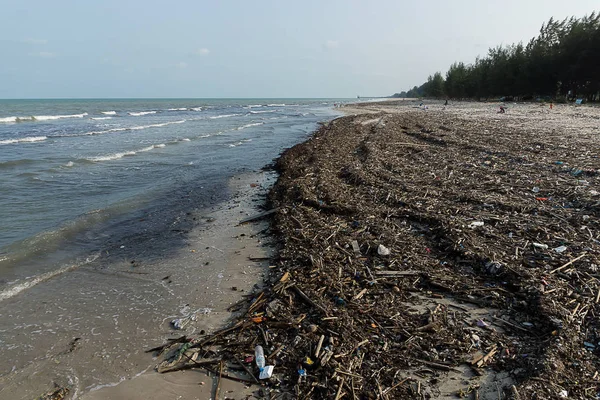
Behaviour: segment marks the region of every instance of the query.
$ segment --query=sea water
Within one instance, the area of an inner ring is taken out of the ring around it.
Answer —
[[[154,307],[162,301],[154,283],[145,283],[143,275],[131,280],[102,279],[104,265],[113,261],[144,257],[148,260],[168,259],[168,253],[182,244],[179,233],[190,229],[190,219],[182,218],[192,210],[207,208],[226,199],[229,195],[226,184],[229,178],[248,171],[255,171],[272,161],[282,150],[306,139],[320,121],[328,120],[338,115],[332,105],[343,101],[332,99],[207,99],[95,100],[0,100],[0,359],[0,381],[7,383],[15,376],[37,376],[36,364],[52,365],[51,359],[74,346],[83,326],[89,330],[91,317],[115,322],[114,335],[130,335],[145,325],[143,320],[128,329],[121,328],[124,316],[114,304],[123,304],[130,318],[140,315],[143,308]],[[90,365],[119,357],[98,348]],[[85,337],[94,339],[101,332],[92,327]],[[122,352],[141,352],[135,346]]]

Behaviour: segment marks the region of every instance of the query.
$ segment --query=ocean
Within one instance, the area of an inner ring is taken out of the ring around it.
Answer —
[[[305,138],[315,127],[316,122],[334,116],[333,104],[340,100],[306,99],[120,100],[0,100],[0,266],[0,300],[16,294],[15,285],[22,287],[25,279],[35,279],[36,275],[53,271],[73,262],[79,263],[96,256],[120,238],[131,235],[131,220],[151,211],[164,210],[165,215],[154,219],[167,220],[183,210],[216,201],[224,195],[221,186],[226,178],[245,170],[257,169],[268,163],[282,150]],[[141,229],[136,222],[132,229]],[[161,226],[147,228],[160,230]]]
[[[350,101],[337,99],[101,99],[61,100],[0,100],[0,358],[0,379],[10,379],[11,373],[25,371],[43,357],[31,342],[31,335],[44,334],[49,344],[58,331],[76,330],[79,319],[101,304],[110,289],[100,291],[84,306],[82,289],[95,275],[81,271],[102,271],[103,261],[109,257],[125,260],[153,251],[157,260],[179,244],[176,233],[189,230],[194,222],[182,217],[194,210],[205,209],[228,198],[227,181],[234,176],[259,169],[272,161],[281,151],[306,139],[316,129],[317,123],[339,116],[333,104]],[[130,290],[136,297],[129,302],[148,302],[143,291]],[[70,325],[56,329],[64,319]],[[45,317],[62,309],[58,317]],[[115,291],[116,296],[129,294]]]

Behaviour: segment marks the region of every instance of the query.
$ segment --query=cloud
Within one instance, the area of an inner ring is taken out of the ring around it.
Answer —
[[[333,49],[339,47],[339,41],[335,40],[328,40],[324,43],[324,47],[328,49]]]
[[[52,58],[56,57],[56,53],[55,53],[43,51],[39,52],[29,53],[29,56],[43,58]]]
[[[48,43],[48,40],[44,39],[36,39],[28,38],[21,41],[24,43],[35,45],[44,45]]]
[[[175,65],[177,68],[184,69],[188,67],[188,64],[187,63],[182,61],[183,62],[180,62]]]
[[[195,51],[195,53],[196,55],[205,56],[209,54],[210,52],[210,50],[206,48],[201,48]]]

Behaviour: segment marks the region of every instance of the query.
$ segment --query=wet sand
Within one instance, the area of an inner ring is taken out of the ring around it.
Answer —
[[[226,309],[261,282],[268,266],[268,261],[251,261],[248,257],[267,257],[272,250],[265,232],[268,222],[260,221],[237,226],[238,222],[245,217],[259,212],[266,192],[276,177],[271,172],[255,172],[233,178],[230,182],[231,199],[208,210],[191,212],[188,216],[201,223],[189,232],[183,232],[185,245],[162,258],[138,260],[118,259],[111,264],[92,268],[80,268],[56,278],[46,284],[47,295],[41,304],[27,304],[27,296],[11,299],[2,306],[10,307],[10,302],[19,302],[19,309],[44,308],[48,318],[31,327],[18,325],[19,315],[10,316],[16,322],[11,339],[19,344],[9,362],[3,363],[10,370],[0,376],[0,399],[36,398],[56,386],[69,388],[68,398],[103,399],[210,398],[214,381],[204,373],[192,371],[160,375],[152,371],[157,361],[143,350],[162,344],[169,338],[214,331],[223,326],[233,315]],[[65,310],[61,293],[64,288],[78,297],[74,310]],[[243,393],[244,385],[233,385],[223,382],[221,392],[234,391],[230,398]],[[175,331],[170,322],[178,318],[186,322],[185,329]],[[72,290],[72,285],[80,285],[78,290]]]

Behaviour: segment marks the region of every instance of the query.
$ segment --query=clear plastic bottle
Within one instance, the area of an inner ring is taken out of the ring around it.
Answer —
[[[261,371],[265,366],[265,361],[264,352],[262,346],[258,345],[257,345],[255,349],[255,361],[257,366]]]

